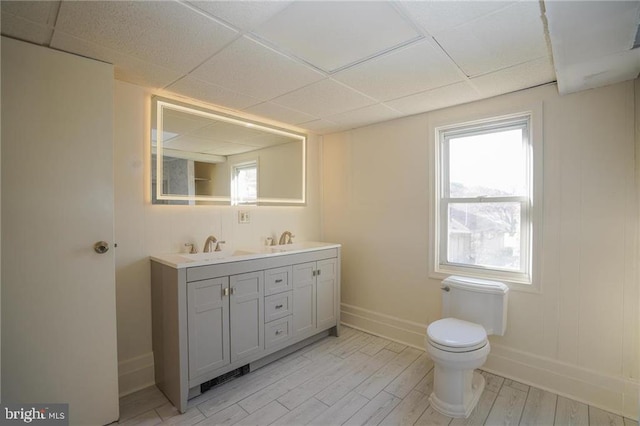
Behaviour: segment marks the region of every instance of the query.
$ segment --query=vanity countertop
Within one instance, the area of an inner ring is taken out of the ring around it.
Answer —
[[[219,264],[265,258],[312,251],[335,248],[340,248],[341,244],[311,241],[282,245],[256,247],[231,250],[224,250],[219,252],[201,253],[192,254],[186,253],[176,253],[152,255],[151,259],[162,264],[178,269],[192,267]]]

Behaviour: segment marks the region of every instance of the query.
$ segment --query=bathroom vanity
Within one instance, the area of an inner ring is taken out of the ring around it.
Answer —
[[[188,399],[196,396],[222,376],[253,370],[331,333],[337,335],[339,331],[340,293],[340,244],[308,242],[229,252],[160,255],[151,257],[151,277],[153,345],[156,384],[181,413],[186,411]]]

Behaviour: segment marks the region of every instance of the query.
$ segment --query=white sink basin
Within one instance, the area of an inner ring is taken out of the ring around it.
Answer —
[[[280,253],[294,251],[310,249],[321,247],[325,243],[309,242],[299,242],[301,243],[283,244],[285,245],[267,246],[267,252],[274,253]]]
[[[201,253],[189,254],[180,254],[180,258],[181,257],[188,261],[196,262],[217,260],[229,258],[239,256],[254,254],[253,252],[241,250],[236,250],[234,251],[205,252]]]

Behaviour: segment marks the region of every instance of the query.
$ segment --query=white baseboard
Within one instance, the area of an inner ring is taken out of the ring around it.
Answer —
[[[119,396],[122,397],[137,391],[153,385],[155,383],[154,368],[154,363],[153,352],[123,361],[118,363],[119,381]]]
[[[636,380],[605,374],[549,358],[513,349],[502,345],[492,344],[491,351],[487,361],[482,368],[490,372],[545,390],[633,419],[638,421],[639,411],[640,383]]]
[[[517,350],[492,343],[492,349],[487,361],[482,368],[492,373],[570,398],[635,420],[639,418],[640,383],[636,380],[604,374],[560,361]],[[426,325],[405,320],[343,303],[341,307],[341,322],[345,325],[423,350],[426,330]]]
[[[424,350],[424,342],[426,330],[426,325],[413,322],[350,305],[341,303],[341,323],[354,328],[395,341],[420,349]]]

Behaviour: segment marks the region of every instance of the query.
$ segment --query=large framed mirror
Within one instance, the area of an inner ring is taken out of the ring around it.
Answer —
[[[153,204],[177,204],[194,205],[201,204],[242,205],[304,205],[306,201],[306,135],[238,117],[155,96],[152,98],[151,137],[151,196]]]

